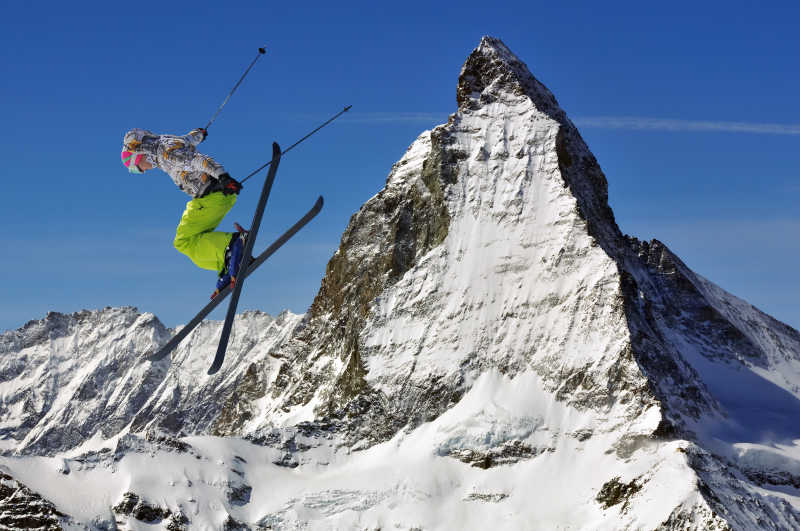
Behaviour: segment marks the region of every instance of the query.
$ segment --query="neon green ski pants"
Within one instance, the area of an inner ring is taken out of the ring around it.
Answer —
[[[177,228],[174,243],[176,249],[187,256],[200,268],[219,271],[223,268],[226,248],[232,237],[232,232],[220,232],[214,231],[228,212],[235,204],[237,196],[233,194],[226,195],[221,192],[214,192],[204,197],[192,199],[187,204]]]

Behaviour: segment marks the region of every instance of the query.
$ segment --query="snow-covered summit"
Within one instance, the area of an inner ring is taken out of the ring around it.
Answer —
[[[166,340],[151,317],[127,310],[87,320],[75,319],[60,327],[80,353],[67,399],[87,378],[90,359],[120,366],[103,386],[134,390],[121,375],[149,385],[136,412],[107,414],[99,405],[116,404],[113,393],[90,393],[89,411],[103,411],[90,439],[92,420],[65,446],[66,428],[40,419],[63,418],[70,427],[86,408],[50,407],[48,415],[29,417],[23,387],[41,389],[64,366],[61,346],[36,326],[1,339],[0,396],[16,409],[1,419],[8,450],[59,454],[58,466],[47,460],[3,461],[10,476],[40,492],[68,515],[77,502],[54,486],[90,485],[113,493],[107,507],[129,524],[141,511],[202,527],[483,529],[489,527],[554,529],[800,528],[800,432],[793,423],[800,412],[800,334],[695,274],[659,241],[641,242],[621,234],[608,204],[606,179],[594,156],[551,93],[500,40],[485,36],[464,64],[457,85],[458,108],[446,123],[421,134],[392,168],[384,188],[355,212],[328,267],[315,300],[305,316],[246,314],[234,329],[248,332],[233,340],[228,372],[208,379],[200,367],[213,349],[218,323],[205,323],[163,366],[128,363],[143,344]],[[39,356],[46,371],[19,373],[20,359]],[[102,432],[107,418],[127,425]],[[73,510],[95,515],[102,503]]]
[[[460,72],[457,89],[457,104],[460,109],[471,108],[475,109],[497,99],[506,99],[513,96],[528,98],[538,111],[558,120],[565,118],[565,114],[558,104],[553,94],[542,84],[532,76],[527,66],[505,46],[503,42],[496,38],[485,36],[475,50],[468,58]]]

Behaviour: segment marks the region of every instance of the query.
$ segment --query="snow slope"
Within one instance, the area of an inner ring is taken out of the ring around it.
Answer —
[[[614,474],[626,482],[638,478],[646,487],[637,494],[660,502],[626,519],[635,527],[654,528],[669,517],[672,507],[692,499],[695,487],[682,442],[651,446],[635,461],[622,468],[615,457],[606,453],[609,436],[593,438],[588,445],[566,435],[543,431],[547,417],[565,418],[576,414],[543,392],[529,392],[542,386],[534,374],[521,375],[511,379],[492,370],[480,377],[459,404],[437,419],[411,431],[402,430],[393,439],[359,452],[319,453],[314,464],[293,469],[275,464],[280,453],[236,438],[190,437],[181,440],[188,448],[181,452],[144,447],[142,452],[125,452],[119,461],[110,456],[93,465],[73,460],[65,460],[50,458],[26,458],[24,467],[14,468],[15,476],[24,483],[35,484],[40,476],[57,476],[60,481],[41,486],[40,493],[59,507],[70,507],[72,517],[84,523],[107,513],[127,492],[143,493],[149,503],[186,516],[195,528],[220,528],[229,519],[282,529],[301,529],[311,521],[316,529],[406,528],[435,529],[484,529],[489,525],[545,529],[571,528],[616,529],[624,512],[619,505],[605,511],[595,500],[600,486]],[[487,435],[501,441],[511,435],[543,452],[537,457],[521,459],[485,469],[447,456],[466,445],[476,449],[492,447]],[[148,529],[147,524],[117,515],[118,521],[133,529]],[[247,492],[240,504],[230,494],[237,489]],[[579,423],[589,421],[586,417],[572,419]]]

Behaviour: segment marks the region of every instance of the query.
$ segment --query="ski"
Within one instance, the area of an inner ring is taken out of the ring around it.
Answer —
[[[281,153],[280,146],[274,141],[272,145],[273,155],[273,163],[270,168],[259,199],[245,244],[242,261],[243,269],[247,269],[248,264],[257,235],[280,161]],[[207,373],[210,375],[216,373],[222,365],[232,328],[238,303],[244,282],[244,277],[235,280],[228,309],[221,334],[215,358]]]
[[[321,211],[324,202],[321,195],[312,208],[291,227],[287,230],[266,249],[251,261],[244,273],[240,273],[240,280],[250,275],[282,246],[315,217]],[[158,361],[165,357],[201,322],[232,292],[231,286],[226,286],[219,294],[206,305],[202,310],[160,349],[155,353],[144,358],[150,361]]]

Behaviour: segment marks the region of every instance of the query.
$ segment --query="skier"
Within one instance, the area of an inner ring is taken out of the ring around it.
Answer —
[[[237,233],[215,231],[223,218],[234,205],[242,185],[228,174],[224,167],[208,156],[196,151],[196,146],[207,138],[207,131],[200,127],[183,136],[158,135],[144,129],[134,129],[125,133],[121,156],[123,164],[134,174],[143,173],[153,168],[160,168],[169,175],[178,187],[192,198],[187,204],[177,228],[174,243],[176,249],[187,256],[200,268],[218,271],[218,279],[212,299],[227,285],[235,283],[242,257],[247,232],[235,223]]]

